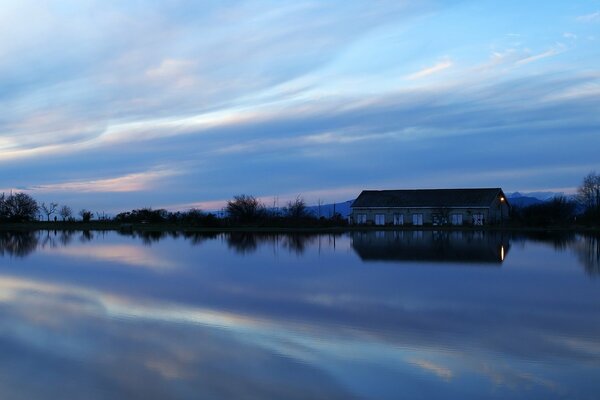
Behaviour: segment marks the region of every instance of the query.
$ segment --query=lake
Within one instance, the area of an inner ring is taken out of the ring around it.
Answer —
[[[9,399],[74,398],[97,399],[267,399],[435,399],[597,399],[600,395],[600,242],[599,236],[539,233],[532,235],[484,232],[386,231],[352,232],[335,235],[221,233],[205,234],[36,231],[17,233],[0,231],[0,396]]]

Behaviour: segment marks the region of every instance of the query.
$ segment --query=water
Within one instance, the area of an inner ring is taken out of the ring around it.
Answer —
[[[2,398],[169,399],[225,398],[430,399],[510,399],[597,399],[600,394],[600,246],[598,237],[575,235],[512,235],[496,233],[386,231],[337,235],[167,234],[120,234],[113,232],[0,232],[0,389]]]

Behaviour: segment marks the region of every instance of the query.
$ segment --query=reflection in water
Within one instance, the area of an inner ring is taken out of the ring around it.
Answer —
[[[573,236],[570,240],[510,238],[491,232],[384,231],[338,235],[303,235],[219,233],[169,233],[58,232],[0,233],[0,249],[5,256],[0,264],[0,398],[173,399],[214,398],[467,399],[593,398],[600,390],[597,376],[600,371],[599,279],[590,279],[577,265],[582,261],[588,271],[598,271],[598,237]],[[443,260],[478,265],[502,264],[504,268],[447,268]],[[392,260],[408,267],[402,268],[376,260]],[[413,267],[415,261],[433,268]],[[14,254],[30,254],[27,258],[10,257]]]
[[[0,231],[0,255],[4,256],[5,254],[11,256],[23,257],[36,250],[38,243],[38,235],[36,231]]]
[[[587,273],[592,276],[596,276],[600,275],[600,236],[585,236],[574,244],[574,248],[579,260],[584,267]]]
[[[480,231],[366,231],[366,232],[352,232],[352,246],[359,256],[366,261],[423,261],[489,263],[500,263],[504,261],[510,247],[508,236],[504,233]]]
[[[302,255],[306,251],[307,247],[318,242],[321,243],[321,239],[326,238],[330,242],[335,243],[335,239],[341,236],[340,234],[322,234],[300,233],[263,233],[241,232],[232,232],[225,235],[229,248],[240,254],[247,254],[256,252],[261,245],[269,245],[286,250],[297,255]]]

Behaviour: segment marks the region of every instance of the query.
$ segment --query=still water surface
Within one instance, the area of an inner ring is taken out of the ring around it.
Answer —
[[[486,232],[394,232],[388,231],[331,235],[256,235],[239,233],[204,235],[160,234],[121,234],[114,232],[0,232],[0,397],[8,399],[74,398],[97,399],[218,399],[222,398],[333,399],[484,399],[597,399],[600,395],[600,242],[598,237],[575,235],[539,235],[530,237]]]

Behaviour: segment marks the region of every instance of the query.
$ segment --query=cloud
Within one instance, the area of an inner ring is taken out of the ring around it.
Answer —
[[[409,362],[410,363],[417,366],[426,371],[434,374],[446,381],[450,381],[453,378],[454,374],[449,368],[440,365],[427,360],[419,359],[410,359]]]
[[[589,14],[583,15],[576,17],[576,20],[583,23],[591,23],[600,22],[600,12],[597,11]]]
[[[556,47],[548,50],[544,52],[526,57],[521,59],[516,62],[517,65],[523,65],[527,64],[546,58],[555,56],[565,51],[565,47],[561,45]]]
[[[133,173],[118,177],[89,180],[86,181],[82,180],[59,183],[46,184],[29,187],[25,190],[35,192],[68,192],[91,193],[131,192],[146,191],[155,188],[158,183],[166,178],[181,174],[181,171],[173,169],[157,169],[138,173]]]
[[[449,68],[453,66],[453,62],[449,59],[447,60],[441,61],[433,66],[425,68],[407,76],[406,79],[411,80],[416,80],[421,79],[440,72]]]

